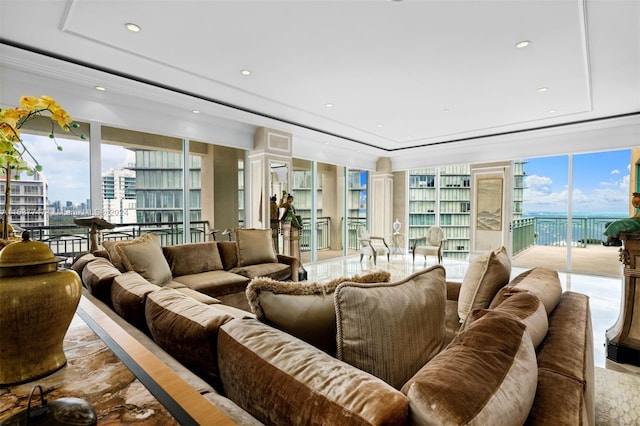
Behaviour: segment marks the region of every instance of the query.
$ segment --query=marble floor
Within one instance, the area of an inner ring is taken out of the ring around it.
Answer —
[[[560,272],[559,277],[564,290],[570,290],[586,294],[590,297],[590,303],[593,325],[595,366],[606,367],[605,336],[606,330],[612,326],[617,319],[620,308],[622,287],[622,278]],[[424,261],[417,261],[413,263],[410,255],[394,254],[388,263],[386,258],[378,259],[376,266],[366,258],[360,263],[360,255],[355,255],[303,264],[311,281],[324,281],[339,276],[360,274],[376,270],[386,270],[390,272],[392,280],[400,279],[425,267]],[[461,281],[468,267],[468,261],[445,259],[442,263],[446,270],[447,280],[452,281]],[[512,272],[513,277],[530,268],[513,266]],[[431,266],[435,264],[433,258],[429,258],[425,266]]]

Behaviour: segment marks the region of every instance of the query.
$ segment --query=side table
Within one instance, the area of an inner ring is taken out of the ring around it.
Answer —
[[[391,236],[391,254],[398,254],[405,255],[405,234],[398,232],[394,232]]]

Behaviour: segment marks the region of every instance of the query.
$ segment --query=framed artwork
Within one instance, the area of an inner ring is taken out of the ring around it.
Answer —
[[[485,178],[483,179],[478,179],[476,192],[477,216],[476,229],[490,231],[502,231],[502,192],[503,178]]]

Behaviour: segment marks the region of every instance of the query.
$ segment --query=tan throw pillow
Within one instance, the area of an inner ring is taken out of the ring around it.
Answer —
[[[263,263],[273,263],[277,262],[277,257],[273,248],[272,233],[271,229],[249,229],[235,228],[237,254],[238,262],[237,266],[245,266]]]
[[[505,247],[503,247],[478,257],[471,262],[461,284],[460,292],[458,302],[458,314],[461,322],[463,323],[470,312],[474,309],[481,309],[488,308],[491,301],[499,289],[503,287],[509,282],[511,271],[511,263]]]
[[[402,387],[402,392],[409,397],[411,424],[484,425],[521,425],[525,423],[536,394],[538,371],[535,351],[524,324],[504,313],[492,311],[470,325],[468,329],[461,333],[439,354],[428,363]]]
[[[336,287],[343,282],[377,283],[390,281],[390,273],[386,271],[380,271],[367,274],[338,278],[325,283],[282,282],[263,277],[252,279],[247,288],[246,293],[250,308],[259,320],[307,342],[331,355],[336,355],[336,318],[333,294]]]
[[[548,316],[553,311],[559,302],[562,294],[562,288],[557,271],[550,269],[537,267],[530,270],[523,272],[512,280],[508,285],[519,289],[526,290],[536,295],[544,305]]]
[[[103,241],[102,244],[107,253],[108,253],[108,257],[112,264],[121,272],[126,272],[126,269],[119,254],[117,253],[116,248],[119,243],[127,241],[132,241],[130,240],[110,240],[108,241]]]
[[[120,257],[127,271],[135,271],[150,282],[160,286],[171,280],[172,276],[171,271],[162,251],[158,236],[154,234],[145,234],[138,238],[139,239],[123,241],[116,245],[116,250]]]
[[[388,283],[363,284],[346,282],[339,285],[335,291],[335,300],[337,331],[337,358],[346,362],[383,380],[398,389],[426,363],[441,350],[445,335],[445,307],[446,293],[445,270],[442,266],[437,265],[413,274],[398,282]]]
[[[222,263],[216,242],[201,242],[203,243],[182,244],[171,246],[163,247],[162,250],[174,277],[188,275],[217,270],[222,270]]]
[[[548,319],[545,308],[539,298],[528,291],[507,286],[501,289],[495,297],[491,305],[491,309],[511,315],[525,324],[530,335],[535,348],[537,348],[546,335],[548,330]],[[475,309],[469,316],[464,326],[467,326],[490,311],[489,309]]]

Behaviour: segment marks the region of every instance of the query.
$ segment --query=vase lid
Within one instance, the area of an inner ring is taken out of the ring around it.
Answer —
[[[41,242],[30,240],[30,232],[24,231],[22,235],[22,241],[11,243],[4,247],[0,252],[0,268],[8,268],[28,266],[33,266],[49,264],[56,264],[64,259],[56,257],[48,246]]]

